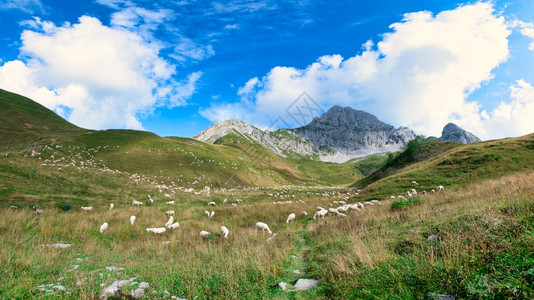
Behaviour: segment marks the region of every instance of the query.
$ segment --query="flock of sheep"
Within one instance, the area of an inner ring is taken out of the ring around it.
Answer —
[[[349,204],[343,200],[333,202],[328,209],[318,206],[317,210],[313,216],[314,220],[318,218],[323,218],[328,215],[334,215],[340,217],[346,217],[348,212],[359,212],[363,210],[365,206],[381,205],[380,201],[376,200],[367,201],[363,203],[359,202]],[[148,233],[161,234],[168,230],[176,230],[180,226],[179,222],[174,222],[175,210],[169,210],[164,213],[170,218],[162,227],[145,228]],[[425,190],[418,192],[415,188],[419,184],[415,181],[411,181],[412,189],[408,190],[405,195],[390,196],[390,200],[398,199],[402,200],[419,195],[423,195],[427,193]],[[256,229],[267,233],[273,235],[272,231],[266,223],[258,222],[255,225]],[[223,237],[227,238],[230,232],[226,226],[221,226],[220,230]],[[100,227],[99,231],[102,235],[109,227],[109,224],[105,221]],[[292,213],[287,216],[286,223],[288,224],[296,219],[296,214]],[[207,239],[211,236],[211,233],[203,230],[199,233],[202,238]],[[433,189],[429,193],[440,192],[444,190],[444,186],[440,185]],[[206,210],[205,213],[208,218],[212,218],[216,212]],[[142,201],[133,200],[131,205],[136,206],[144,205]],[[44,211],[33,206],[34,214],[40,215]],[[131,225],[133,226],[137,218],[134,214],[129,219]],[[82,206],[80,210],[87,211],[92,211],[94,207],[89,207]],[[291,200],[282,202],[272,202],[275,204],[294,203]],[[243,201],[237,198],[232,205],[235,206]],[[206,205],[211,206],[216,206],[215,201],[211,201]],[[155,202],[150,195],[148,195],[149,203]],[[114,209],[115,205],[110,202],[109,210]],[[295,203],[305,203],[301,199],[294,202]],[[302,215],[306,216],[309,214],[305,211],[302,211]],[[166,204],[174,204],[174,201],[167,201]],[[227,199],[223,199],[222,204],[227,203]],[[334,204],[340,205],[337,207],[332,207]],[[345,200],[349,200],[346,196]]]

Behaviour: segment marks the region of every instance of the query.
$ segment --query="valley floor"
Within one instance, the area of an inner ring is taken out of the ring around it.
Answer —
[[[172,196],[175,204],[165,204],[169,199],[161,193],[153,194],[155,201],[152,205],[132,206],[132,198],[146,199],[147,193],[142,186],[133,185],[128,197],[118,197],[110,192],[110,201],[100,199],[91,202],[94,211],[81,211],[77,204],[65,212],[39,201],[45,213],[37,215],[25,205],[31,197],[22,193],[2,198],[0,213],[0,294],[2,298],[58,297],[74,299],[85,298],[99,298],[104,289],[119,280],[129,280],[121,289],[122,294],[128,294],[148,282],[150,287],[142,289],[148,299],[159,299],[173,296],[190,299],[305,299],[316,298],[359,299],[438,299],[440,295],[451,295],[458,299],[534,299],[534,173],[516,173],[496,179],[488,180],[465,187],[445,188],[444,192],[421,196],[415,205],[395,211],[387,199],[344,217],[327,216],[316,220],[312,218],[317,206],[328,208],[334,202],[349,197],[351,203],[364,200],[346,189],[329,189],[289,187],[276,189],[221,189],[198,195],[178,193]],[[145,228],[162,226],[169,219],[164,213],[169,210],[175,210],[174,219],[181,223],[179,228],[160,235],[146,233]],[[319,286],[308,290],[290,291],[297,280],[302,278],[319,280]],[[254,226],[257,221],[266,222],[277,235],[272,239]],[[220,233],[222,224],[231,232],[226,240]],[[202,239],[199,234],[201,230],[212,232],[211,238]],[[288,224],[284,223],[290,213],[296,213],[296,220]],[[98,229],[103,222],[109,223],[109,229],[101,234]],[[57,243],[71,244],[66,249],[49,246]],[[133,226],[128,222],[131,215],[138,216]],[[288,283],[287,290],[280,289],[279,282]],[[211,219],[203,213],[214,210],[215,214]],[[20,209],[9,209],[11,203],[19,204]],[[107,209],[112,200],[115,206],[113,210]],[[211,201],[217,202],[215,207],[206,205]]]

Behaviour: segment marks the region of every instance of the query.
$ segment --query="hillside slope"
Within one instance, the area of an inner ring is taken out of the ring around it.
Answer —
[[[60,135],[65,135],[78,134],[87,131],[68,122],[50,110],[28,98],[0,89],[0,150],[9,148],[13,149],[26,147],[34,143],[46,144]]]

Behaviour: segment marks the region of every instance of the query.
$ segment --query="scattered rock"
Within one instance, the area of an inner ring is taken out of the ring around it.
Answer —
[[[66,291],[66,288],[64,286],[60,285],[57,285],[53,286],[53,288],[63,291]]]
[[[111,271],[118,271],[125,270],[125,268],[112,266],[110,267],[106,267],[106,270]]]
[[[72,246],[72,244],[57,243],[55,244],[47,244],[41,246],[56,248],[59,248],[64,249]]]
[[[138,288],[132,291],[131,290],[131,295],[133,299],[138,299],[144,297],[145,293],[145,290],[142,288]]]
[[[169,245],[170,243],[170,241],[165,241],[161,243],[164,245]]]
[[[101,293],[101,298],[103,299],[116,298],[120,298],[122,295],[122,291],[121,293],[120,288],[133,282],[133,278],[128,280],[122,280],[113,282],[110,286],[106,287]]]
[[[320,280],[308,279],[300,279],[294,284],[295,290],[307,290],[313,288],[318,285],[319,281]]]
[[[302,274],[300,270],[294,270],[293,272],[296,274]]]
[[[139,285],[139,288],[146,289],[150,288],[149,287],[149,283],[145,282],[141,282]]]
[[[433,234],[429,236],[428,235],[427,241],[432,242],[432,243],[437,241],[439,236],[438,235],[440,234]]]
[[[438,300],[455,300],[454,296],[448,295],[441,295],[443,294],[439,295],[439,296]]]

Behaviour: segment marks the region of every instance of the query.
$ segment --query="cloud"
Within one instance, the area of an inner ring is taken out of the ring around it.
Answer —
[[[491,137],[501,137],[520,136],[534,132],[534,87],[523,79],[519,79],[515,84],[510,87],[510,102],[501,102],[499,106],[489,113],[484,110],[481,114],[481,119],[480,121],[483,125],[483,135]]]
[[[519,20],[515,20],[515,21],[511,23],[511,27],[518,28],[520,29],[520,33],[524,36],[529,38],[533,40],[529,45],[529,49],[530,51],[534,51],[534,24],[532,23],[524,22]]]
[[[46,14],[46,9],[40,0],[0,0],[0,10],[19,10],[25,13],[30,14]]]
[[[73,123],[83,127],[96,129],[113,128],[129,128],[142,129],[140,117],[150,113],[155,107],[162,106],[171,107],[181,105],[193,94],[195,85],[201,74],[198,72],[190,74],[180,81],[176,81],[176,67],[160,56],[161,45],[146,40],[139,34],[120,27],[105,27],[98,19],[83,15],[76,24],[67,24],[58,27],[49,22],[36,19],[31,23],[32,29],[24,30],[21,36],[22,43],[21,56],[25,61],[18,60],[4,63],[0,68],[0,87],[29,97],[51,109],[56,110]]]
[[[211,122],[229,117],[240,117],[259,126],[264,126],[279,116],[284,117],[287,108],[305,91],[325,109],[335,105],[346,105],[368,111],[395,125],[409,126],[417,132],[426,135],[439,135],[444,125],[449,122],[454,122],[483,138],[491,138],[519,133],[485,130],[489,121],[498,122],[499,110],[485,116],[490,119],[482,119],[481,103],[467,100],[470,94],[493,78],[492,70],[509,59],[508,37],[512,33],[504,17],[495,13],[492,4],[479,2],[471,5],[466,5],[434,15],[425,11],[405,14],[403,20],[390,26],[391,31],[384,34],[376,45],[371,41],[364,44],[362,53],[346,59],[339,55],[329,55],[321,57],[315,62],[303,69],[281,66],[275,67],[259,80],[254,80],[254,89],[250,88],[250,81],[239,91],[240,101],[228,104],[216,102],[199,112]]]
[[[231,30],[238,29],[241,27],[237,24],[229,24],[225,26],[224,29],[227,30]]]

